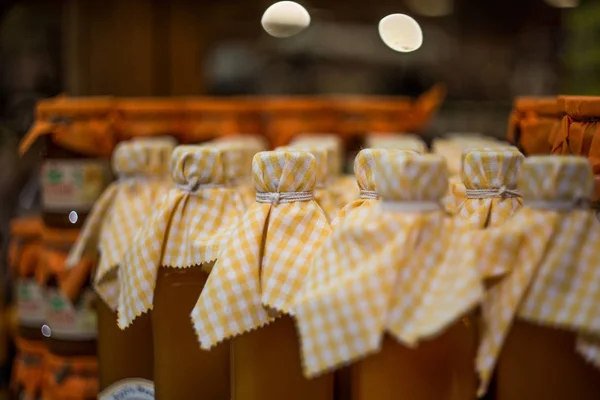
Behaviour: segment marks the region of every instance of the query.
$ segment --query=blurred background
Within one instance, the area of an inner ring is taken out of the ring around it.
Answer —
[[[277,39],[266,35],[259,22],[271,0],[0,0],[0,236],[5,250],[9,222],[18,204],[34,202],[30,189],[35,154],[19,158],[17,144],[33,122],[36,100],[63,93],[74,96],[113,95],[119,96],[252,95],[275,94],[298,95],[327,94],[354,94],[418,96],[437,82],[446,84],[447,98],[424,134],[431,137],[451,132],[475,132],[503,138],[513,98],[520,95],[600,94],[600,32],[600,0],[391,0],[365,1],[304,0],[300,3],[311,12],[311,27],[293,38]],[[396,53],[385,46],[378,36],[377,22],[389,13],[405,13],[414,17],[423,28],[424,46],[412,53]]]

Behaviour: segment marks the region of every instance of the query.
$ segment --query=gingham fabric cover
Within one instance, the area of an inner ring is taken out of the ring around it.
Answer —
[[[209,349],[221,341],[260,327],[272,321],[280,314],[293,314],[293,303],[309,272],[312,256],[331,231],[325,215],[315,200],[286,203],[255,203],[236,226],[220,254],[203,291],[192,313],[192,320],[202,348]],[[253,181],[258,193],[313,192],[317,174],[315,157],[307,152],[284,151],[258,153],[253,160]]]
[[[176,187],[168,192],[154,208],[154,212],[148,219],[138,234],[133,245],[126,254],[121,269],[121,290],[119,295],[118,316],[119,326],[124,329],[131,324],[136,317],[152,308],[158,267],[185,268],[203,265],[215,260],[230,234],[232,228],[242,216],[245,208],[238,190],[227,183],[236,176],[227,176],[238,168],[227,166],[239,157],[235,152],[210,146],[177,146],[174,151],[171,161],[171,174]]]
[[[81,232],[67,259],[67,269],[78,265],[83,258],[95,258],[100,254],[93,285],[96,291],[109,307],[116,310],[118,302],[119,286],[117,269],[126,251],[132,244],[137,233],[147,218],[153,211],[156,199],[165,194],[173,186],[169,173],[169,162],[174,146],[173,141],[163,140],[138,140],[118,143],[113,155],[112,162],[113,170],[119,179],[110,185],[96,202],[84,224]]]
[[[468,247],[458,241],[457,228],[452,219],[448,218],[439,203],[447,187],[447,172],[444,160],[436,156],[407,157],[401,153],[388,157],[387,153],[376,170],[377,188],[384,202],[379,205],[357,209],[351,218],[344,218],[315,256],[311,274],[296,304],[296,317],[301,339],[304,368],[306,376],[313,376],[344,365],[379,350],[384,334],[388,331],[398,340],[409,346],[416,345],[420,340],[437,334],[477,304],[482,295],[480,277],[475,268],[465,269],[456,260],[473,257],[474,252],[461,252],[456,249]],[[399,207],[427,203],[438,209],[424,211],[405,211],[388,209],[387,202]]]
[[[576,157],[539,156],[527,158],[521,168],[518,185],[524,200],[524,207],[504,225],[477,233],[478,254],[476,263],[486,269],[506,269],[507,273],[503,280],[489,289],[482,306],[482,310],[485,327],[476,362],[481,381],[479,395],[485,393],[496,361],[514,318],[518,318],[549,327],[561,327],[578,333],[577,349],[585,358],[600,367],[600,306],[600,259],[598,251],[600,247],[600,224],[590,209],[577,207],[577,203],[591,195],[592,185],[591,169],[586,159]],[[574,205],[569,209],[540,208],[539,202],[558,202]]]

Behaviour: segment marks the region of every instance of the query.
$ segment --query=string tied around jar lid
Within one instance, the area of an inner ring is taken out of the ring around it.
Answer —
[[[466,189],[465,191],[467,198],[472,199],[498,198],[502,198],[504,199],[511,198],[515,198],[522,197],[518,190],[514,189],[509,189],[505,184],[497,188],[481,189]]]
[[[306,191],[302,192],[256,192],[256,201],[260,203],[269,203],[276,206],[281,203],[287,203],[308,201],[312,200],[314,196],[312,191]]]
[[[376,191],[368,190],[360,190],[360,199],[374,200],[378,200],[379,198],[379,196],[377,192]]]

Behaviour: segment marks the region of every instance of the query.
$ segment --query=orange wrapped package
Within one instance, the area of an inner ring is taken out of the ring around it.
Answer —
[[[181,141],[183,134],[183,103],[181,99],[147,98],[128,98],[116,100],[116,121],[118,136],[120,141],[143,137],[171,136],[176,138]]]
[[[38,103],[36,121],[20,144],[20,152],[25,153],[38,138],[45,138],[45,149],[41,175],[42,187],[42,217],[45,225],[63,228],[77,228],[81,226],[95,202],[111,179],[109,158],[116,142],[112,110],[113,100],[109,98],[77,98],[59,97],[54,99],[44,100]]]
[[[22,396],[33,399],[37,398],[41,395],[42,378],[45,349],[41,329],[45,319],[44,310],[45,306],[43,290],[35,279],[35,275],[41,252],[41,219],[37,217],[22,217],[11,221],[11,241],[9,247],[9,263],[12,273],[16,280],[17,336],[16,340],[17,354],[14,363],[11,385],[11,390],[17,397]]]
[[[240,116],[246,108],[241,102],[222,98],[191,98],[184,101],[185,125],[182,143],[191,144],[197,144],[225,136],[233,135],[241,132],[239,122]]]
[[[333,128],[333,112],[330,103],[324,99],[316,98],[301,97],[295,98],[275,97],[264,100],[262,106],[266,121],[265,133],[274,148],[289,144],[293,138],[298,135],[305,132],[331,132]]]
[[[526,155],[550,154],[552,148],[552,142],[560,129],[560,118],[562,113],[558,105],[556,97],[520,97],[515,100],[513,110],[509,119],[507,138],[509,142],[515,145]]]
[[[339,128],[340,132],[344,138],[349,139],[353,137],[362,137],[371,132],[403,132],[407,129],[406,118],[412,107],[412,102],[409,98],[403,97],[348,97],[338,99],[336,103],[339,116]]]
[[[95,307],[97,299],[89,284],[94,264],[91,259],[84,259],[67,271],[66,264],[67,256],[77,237],[79,231],[72,229],[54,229],[46,228],[43,232],[43,253],[37,276],[38,283],[46,287],[46,305],[45,314],[46,326],[43,332],[47,337],[46,341],[48,362],[45,367],[43,389],[43,400],[72,400],[95,399],[98,391],[98,362],[96,356],[97,319]]]
[[[567,154],[580,155],[588,158],[591,164],[595,182],[595,187],[592,199],[593,205],[600,218],[600,97],[568,96],[560,96],[558,100],[558,105],[560,110],[564,115],[559,133],[552,143],[552,154]]]

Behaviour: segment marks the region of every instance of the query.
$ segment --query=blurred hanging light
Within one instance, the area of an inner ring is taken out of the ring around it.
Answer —
[[[411,52],[420,48],[423,41],[423,35],[420,25],[410,16],[403,14],[392,14],[383,18],[379,23],[379,34],[383,42],[392,49],[399,52]]]
[[[454,2],[453,0],[406,0],[407,6],[416,14],[428,17],[439,17],[451,14],[453,10]]]
[[[271,5],[264,13],[261,20],[261,23],[265,31],[272,36],[279,38],[285,38],[290,37],[299,33],[308,27],[310,23],[310,16],[308,12],[304,7],[297,3],[292,1],[281,1]]]
[[[545,2],[549,5],[553,7],[562,8],[573,8],[578,6],[579,4],[579,0],[545,0]]]

